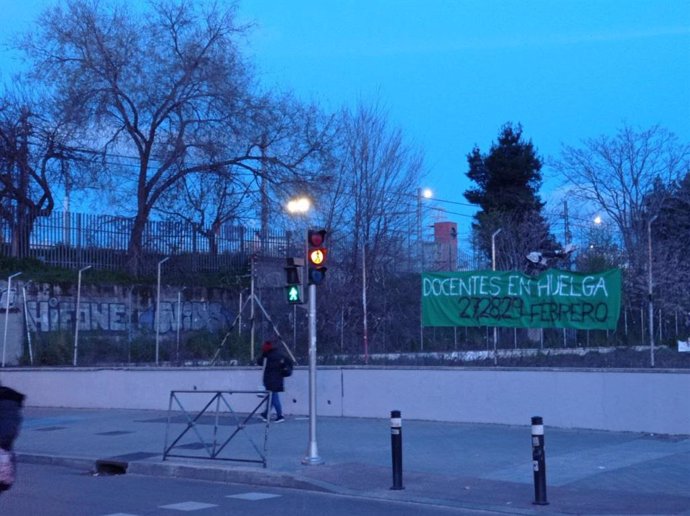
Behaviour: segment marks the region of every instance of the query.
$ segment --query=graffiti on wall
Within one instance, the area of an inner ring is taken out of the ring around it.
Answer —
[[[128,303],[115,301],[111,302],[82,302],[79,308],[78,319],[80,331],[93,331],[122,332],[131,329],[155,329],[155,307],[131,308]],[[205,330],[214,331],[228,326],[232,321],[232,316],[221,303],[198,301],[184,301],[180,303],[161,300],[159,330],[161,334],[178,330],[183,331]],[[45,301],[27,301],[27,312],[30,327],[33,331],[44,332],[74,329],[76,301],[70,298],[51,298]]]

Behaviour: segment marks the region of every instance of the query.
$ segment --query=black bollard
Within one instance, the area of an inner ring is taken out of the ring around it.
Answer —
[[[401,413],[398,409],[391,412],[391,443],[392,457],[393,483],[392,490],[400,490],[404,489],[402,482],[402,436]]]
[[[533,503],[537,505],[548,505],[546,490],[546,477],[545,464],[544,441],[544,430],[542,417],[531,417],[532,429],[532,449],[533,469],[534,483],[535,499]]]

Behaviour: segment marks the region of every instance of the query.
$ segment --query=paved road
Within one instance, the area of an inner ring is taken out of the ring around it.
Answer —
[[[288,515],[377,516],[390,513],[399,516],[433,516],[486,514],[476,511],[386,500],[378,500],[305,490],[294,490],[253,485],[225,484],[194,480],[132,475],[95,476],[84,470],[54,466],[23,464],[20,478],[14,488],[0,496],[0,515],[5,516],[26,516],[30,515],[53,516],[110,516],[169,515],[181,512],[206,516],[226,516],[231,513],[246,516]]]

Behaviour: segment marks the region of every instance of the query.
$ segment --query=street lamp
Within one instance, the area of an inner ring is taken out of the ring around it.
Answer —
[[[5,367],[6,346],[8,323],[9,307],[10,303],[11,283],[12,278],[16,277],[22,274],[22,272],[18,272],[8,277],[7,297],[6,302],[6,312],[4,333],[3,344],[2,363],[2,367]]]
[[[289,200],[286,206],[287,211],[292,214],[304,214],[308,212],[311,207],[311,202],[309,198],[305,197],[298,198]]]
[[[77,366],[78,347],[79,327],[79,315],[81,295],[81,283],[82,273],[93,266],[89,265],[80,269],[78,272],[77,300],[75,312],[75,326],[74,347],[73,366]]]
[[[650,366],[654,368],[655,364],[654,335],[653,296],[652,298],[653,290],[652,256],[652,249],[651,226],[653,222],[657,219],[658,215],[656,215],[649,219],[647,224],[648,248],[648,306],[650,350]]]
[[[492,265],[492,270],[495,271],[496,269],[496,259],[495,240],[496,236],[502,232],[502,227],[492,233],[491,238]],[[497,365],[497,328],[498,327],[494,326],[493,331],[493,336],[494,358],[494,365]]]
[[[157,287],[156,310],[156,336],[155,361],[156,365],[159,365],[159,350],[160,316],[160,298],[161,276],[161,265],[170,259],[170,257],[166,257],[158,262],[157,267]]]

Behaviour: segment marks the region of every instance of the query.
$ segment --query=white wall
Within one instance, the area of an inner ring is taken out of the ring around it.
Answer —
[[[369,417],[387,418],[392,410],[401,410],[404,418],[430,420],[525,425],[536,415],[544,417],[545,424],[555,427],[647,432],[669,434],[690,434],[690,371],[619,371],[486,369],[472,368],[391,368],[319,367],[317,377],[317,414],[328,416]],[[261,384],[259,368],[236,368],[178,369],[155,368],[71,369],[5,369],[0,372],[1,383],[27,394],[27,405],[42,407],[154,409],[167,410],[171,391],[196,390],[196,394],[179,394],[186,409],[200,407],[210,396],[197,391],[257,391]],[[300,367],[286,381],[287,390],[281,399],[287,414],[308,415],[308,370]],[[230,397],[233,409],[244,412],[255,408],[257,397],[253,394],[235,394]]]

